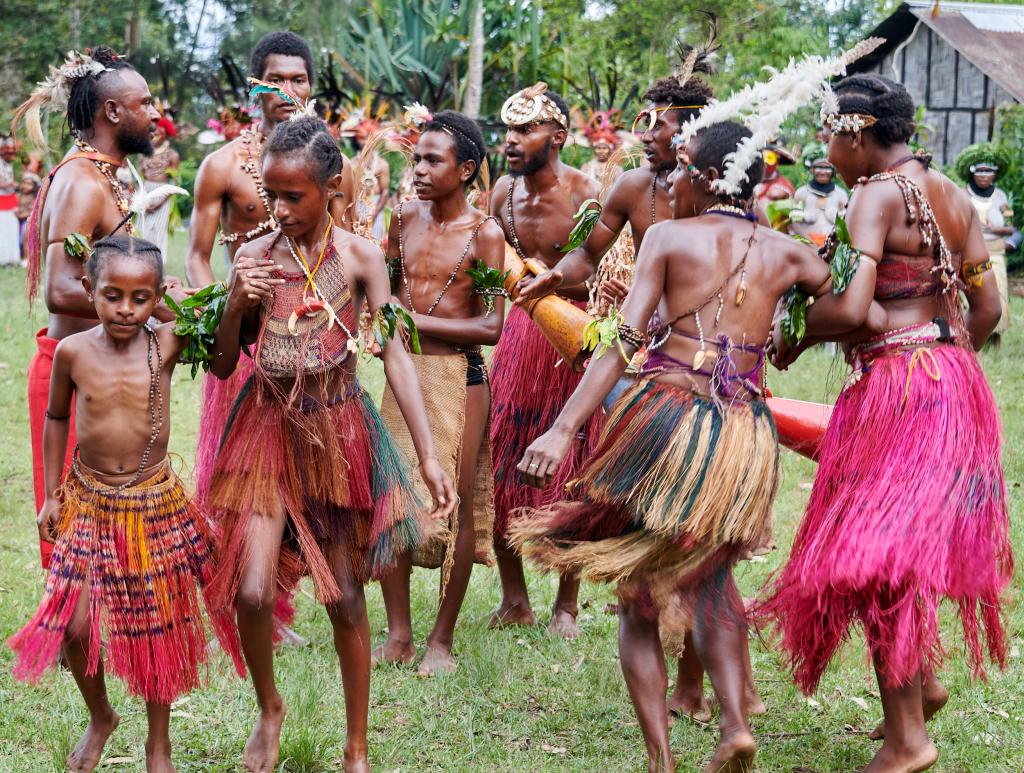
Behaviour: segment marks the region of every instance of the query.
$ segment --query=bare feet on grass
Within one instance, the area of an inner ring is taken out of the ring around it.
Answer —
[[[748,682],[745,688],[744,694],[746,711],[748,716],[762,715],[767,713],[767,709],[754,684]]]
[[[565,609],[556,608],[553,611],[551,620],[547,629],[548,634],[556,635],[568,640],[572,640],[578,638],[581,632],[578,626],[575,613]]]
[[[243,758],[245,769],[251,773],[272,773],[277,765],[280,748],[280,736],[282,724],[286,713],[283,701],[275,708],[262,709],[245,747]]]
[[[426,650],[417,670],[417,676],[428,677],[438,674],[450,674],[455,672],[457,667],[456,660],[452,657],[450,647],[428,644]]]
[[[938,758],[938,752],[935,746],[926,739],[923,744],[912,747],[903,746],[899,747],[888,742],[884,743],[868,766],[861,773],[917,773],[931,768],[936,762]]]
[[[675,773],[676,769],[675,760],[670,750],[665,749],[660,756],[652,756],[649,750],[648,767],[648,773]]]
[[[171,759],[171,746],[167,743],[157,745],[147,742],[146,747],[146,767],[147,773],[175,773],[175,768]]]
[[[711,721],[712,715],[711,704],[703,693],[702,689],[698,691],[684,691],[677,689],[667,698],[667,705],[670,715],[684,717],[699,723],[705,724]]]
[[[66,763],[71,773],[91,773],[99,763],[106,742],[119,724],[120,718],[118,714],[111,709],[108,715],[91,718],[88,726],[73,751],[67,756]]]
[[[727,734],[723,732],[719,744],[711,761],[704,769],[704,773],[747,773],[754,769],[754,760],[756,752],[756,745],[753,735],[748,731],[744,730]]]
[[[532,626],[536,624],[535,616],[529,605],[523,605],[516,603],[504,603],[492,614],[489,620],[488,627],[492,629],[508,626]]]
[[[924,721],[928,722],[945,706],[949,698],[949,694],[945,687],[934,677],[930,677],[922,686],[922,702]],[[885,738],[885,724],[884,719],[867,737],[872,740],[880,740]]]
[[[350,743],[346,745],[343,760],[343,771],[346,773],[370,773],[371,769],[368,760],[368,749],[365,744],[358,748]]]
[[[374,648],[371,654],[371,667],[383,665],[411,665],[416,657],[416,650],[411,641],[395,639],[389,637],[384,643]]]

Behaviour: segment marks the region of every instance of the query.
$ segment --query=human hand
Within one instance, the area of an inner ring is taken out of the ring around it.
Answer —
[[[60,505],[58,500],[54,497],[47,497],[44,502],[37,516],[37,524],[39,536],[42,541],[49,543],[53,543],[55,539],[54,533],[59,522],[60,514]]]
[[[798,358],[800,351],[800,347],[790,347],[782,333],[780,325],[777,322],[773,327],[770,341],[766,353],[767,357],[774,367],[781,371],[786,369]]]
[[[198,288],[189,288],[185,287],[179,278],[172,276],[166,276],[165,279],[166,294],[170,296],[175,302],[180,304],[182,301],[196,293]]]
[[[521,305],[527,302],[537,300],[547,295],[555,292],[562,286],[563,278],[562,271],[550,270],[536,276],[526,276],[518,282],[516,287],[518,295],[513,304]]]
[[[228,307],[234,311],[239,312],[261,304],[264,300],[272,298],[274,288],[284,283],[284,279],[274,278],[270,272],[283,267],[269,259],[244,257],[238,260],[234,268],[229,289]]]
[[[527,485],[537,488],[545,488],[550,482],[561,463],[568,454],[574,434],[557,428],[552,428],[529,446],[517,467]]]
[[[430,514],[432,518],[438,520],[447,519],[451,514],[457,500],[453,486],[451,481],[440,465],[436,457],[431,456],[422,460],[419,465],[420,473],[430,492],[433,500],[433,508]]]
[[[616,279],[608,279],[603,282],[599,289],[599,295],[601,300],[609,306],[621,307],[624,300],[628,294],[630,287],[623,281]]]

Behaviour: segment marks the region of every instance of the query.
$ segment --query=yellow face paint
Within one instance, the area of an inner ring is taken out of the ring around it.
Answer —
[[[778,155],[775,151],[769,150],[765,150],[763,155],[764,163],[769,166],[774,166],[778,164]]]

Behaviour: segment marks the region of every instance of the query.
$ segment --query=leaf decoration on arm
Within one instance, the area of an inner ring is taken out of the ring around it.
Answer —
[[[837,215],[835,222],[833,243],[834,247],[829,261],[833,293],[837,295],[842,294],[846,290],[856,273],[859,266],[861,251],[853,246],[849,230],[844,218]]]
[[[584,327],[583,340],[583,350],[594,352],[594,358],[598,359],[614,346],[618,349],[625,362],[629,363],[630,358],[623,346],[619,331],[624,322],[622,314],[616,309],[612,309],[607,316],[594,319]]]
[[[806,336],[806,322],[807,310],[811,302],[810,294],[794,285],[783,297],[783,312],[779,324],[784,339],[789,346],[795,346]]]
[[[219,282],[207,286],[184,300],[179,304],[166,293],[163,299],[175,314],[175,334],[188,340],[180,356],[180,362],[191,365],[191,375],[194,380],[200,368],[208,373],[214,360],[213,347],[217,328],[220,323],[226,304],[228,292],[225,283]]]
[[[381,305],[373,314],[372,326],[377,342],[382,349],[386,347],[387,342],[395,338],[396,333],[404,340],[408,340],[413,353],[420,354],[421,350],[418,330],[412,317],[406,309],[400,305],[388,302]]]
[[[586,241],[599,220],[603,207],[597,199],[592,198],[584,201],[574,216],[576,224],[570,233],[567,243],[560,251],[566,253],[578,247]]]
[[[63,242],[63,247],[66,254],[70,257],[84,261],[88,260],[93,251],[89,241],[84,235],[78,232],[73,232],[64,237]]]
[[[511,272],[507,270],[502,272],[495,268],[489,267],[481,260],[477,259],[473,266],[465,269],[466,273],[472,280],[474,294],[475,293],[483,296],[487,316],[493,311],[495,297],[509,297],[504,287],[504,283]]]

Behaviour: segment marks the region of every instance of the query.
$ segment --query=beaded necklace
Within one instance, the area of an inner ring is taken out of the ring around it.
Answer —
[[[425,316],[430,316],[454,281],[481,227],[489,220],[495,219],[492,217],[487,217],[480,220],[474,228],[459,259],[456,263],[447,281],[434,301],[427,310]],[[413,301],[410,283],[408,279],[405,262],[404,236],[402,213],[404,202],[396,209],[396,214],[399,232],[399,261],[402,281],[405,285],[407,299],[409,308],[412,312],[417,313]]]
[[[93,163],[107,181],[113,194],[120,215],[125,219],[129,218],[131,213],[128,195],[130,191],[116,176],[112,170],[115,165],[112,161],[94,158]],[[74,143],[81,152],[95,154],[102,156],[101,152],[80,138],[75,138]],[[128,235],[135,235],[135,229],[129,219],[123,224]]]
[[[240,240],[244,243],[272,229],[275,223],[268,197],[263,185],[260,167],[262,161],[264,138],[259,127],[252,129],[246,129],[241,132],[241,142],[246,154],[245,160],[241,165],[241,169],[247,173],[252,180],[265,211],[270,216],[245,233],[235,233],[221,234],[218,240],[220,244],[230,244]]]
[[[147,334],[147,365],[150,373],[149,404],[151,423],[151,435],[143,452],[138,469],[130,480],[114,488],[118,492],[124,491],[137,483],[147,468],[153,446],[164,424],[164,405],[160,384],[163,362],[158,338],[153,328],[147,322],[143,327]],[[89,489],[94,492],[102,490],[91,485],[82,473],[79,463],[79,444],[75,445],[72,462],[73,471],[80,481]],[[156,363],[154,368],[153,356],[155,350]]]

